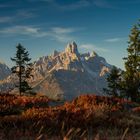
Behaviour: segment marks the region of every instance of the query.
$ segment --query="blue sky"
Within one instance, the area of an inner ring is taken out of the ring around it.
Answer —
[[[80,52],[89,52],[93,50],[97,52],[100,55],[106,58],[107,62],[108,62],[121,68],[123,68],[123,62],[122,58],[127,55],[126,50],[127,46],[128,36],[133,25],[137,22],[140,17],[140,0],[0,0],[0,60],[3,61],[10,66],[12,66],[10,59],[10,57],[13,57],[16,51],[15,46],[19,43],[26,47],[30,54],[30,55],[34,61],[39,57],[44,55],[51,54],[55,50],[63,50],[68,42],[74,41],[77,43]]]

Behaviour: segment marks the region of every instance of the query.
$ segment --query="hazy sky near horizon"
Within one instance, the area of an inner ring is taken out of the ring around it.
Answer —
[[[122,58],[127,55],[126,50],[127,46],[128,36],[133,25],[138,22],[138,20],[140,17],[140,0],[0,0],[0,60],[11,66],[10,57],[13,57],[16,51],[15,46],[19,43],[26,47],[29,52],[33,60],[34,60],[41,56],[51,54],[54,50],[63,51],[68,42],[75,41],[78,46],[79,52],[91,52],[92,50],[96,51],[99,55],[103,56],[109,63],[117,66],[123,69],[123,62]]]

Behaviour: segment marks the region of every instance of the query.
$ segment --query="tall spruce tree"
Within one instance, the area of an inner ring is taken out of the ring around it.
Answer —
[[[113,67],[108,75],[106,81],[107,79],[108,87],[109,88],[105,88],[103,89],[106,94],[116,97],[119,97],[120,95],[120,88],[121,76],[120,78],[121,74],[120,71],[117,67],[113,66]]]
[[[16,66],[14,66],[11,68],[12,72],[13,73],[14,73],[18,76],[19,80],[18,84],[16,85],[19,89],[19,93],[21,96],[22,92],[26,92],[26,91],[31,89],[31,88],[28,83],[29,82],[27,82],[30,77],[32,76],[31,74],[32,68],[32,64],[28,62],[32,61],[31,60],[31,58],[29,58],[29,54],[27,50],[26,52],[26,49],[20,44],[19,43],[16,47],[17,51],[16,52],[15,57],[11,58],[12,61],[15,62]]]
[[[139,23],[133,27],[129,36],[129,40],[128,44],[129,44],[127,49],[128,55],[125,59],[124,57],[125,63],[125,68],[126,72],[125,70],[123,77],[124,85],[124,90],[126,94],[126,96],[132,100],[133,101],[137,101],[140,96],[140,25]]]

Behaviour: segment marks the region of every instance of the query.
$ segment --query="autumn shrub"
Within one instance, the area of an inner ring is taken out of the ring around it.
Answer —
[[[32,107],[40,107],[45,106],[45,108],[48,104],[49,100],[47,97],[43,97],[29,96],[23,96],[13,95],[7,94],[9,95],[2,95],[4,94],[0,95],[0,116],[9,115],[16,114],[20,114],[22,111]]]
[[[117,135],[123,133],[127,127],[132,131],[134,127],[140,127],[140,125],[136,122],[140,119],[130,115],[130,112],[123,111],[124,107],[124,104],[133,104],[127,100],[117,99],[119,98],[104,97],[92,95],[82,95],[70,102],[66,102],[62,105],[56,106],[45,106],[43,105],[49,102],[48,98],[42,97],[12,96],[8,96],[4,96],[3,104],[7,105],[10,100],[11,109],[16,107],[16,106],[23,110],[20,114],[8,115],[9,116],[0,117],[0,130],[4,130],[5,134],[11,130],[18,129],[20,133],[19,134],[26,136],[25,132],[29,131],[32,137],[39,137],[42,133],[42,137],[46,135],[50,137],[53,135],[60,136],[61,138],[66,135],[67,136],[71,135],[74,137],[84,135],[82,136],[88,135],[89,130],[94,130],[93,134],[96,134],[100,128],[100,130],[111,129],[115,127],[118,130]]]

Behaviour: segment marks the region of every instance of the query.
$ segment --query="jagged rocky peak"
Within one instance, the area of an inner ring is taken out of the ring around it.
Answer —
[[[54,57],[60,54],[59,53],[57,50],[56,50],[54,50],[52,56]]]
[[[90,57],[93,57],[98,56],[96,52],[94,51],[93,50],[90,54]]]
[[[79,53],[77,48],[77,44],[74,42],[70,43],[68,43],[67,48],[66,46],[65,52],[70,53],[80,54]]]

